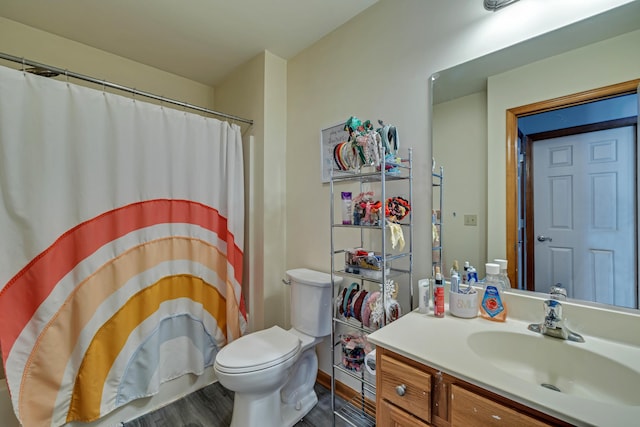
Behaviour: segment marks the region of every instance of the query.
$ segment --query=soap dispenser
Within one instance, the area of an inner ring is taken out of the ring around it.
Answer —
[[[483,287],[483,291],[479,306],[480,316],[489,320],[504,322],[507,316],[507,308],[504,298],[505,282],[499,278],[500,270],[500,265],[492,263],[485,263],[486,273],[486,277]]]

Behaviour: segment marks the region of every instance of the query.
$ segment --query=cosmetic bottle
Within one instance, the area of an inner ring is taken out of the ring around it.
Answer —
[[[454,271],[451,276],[450,279],[450,288],[451,292],[458,293],[460,289],[459,286],[459,279],[458,272]]]
[[[463,267],[462,278],[462,282],[463,284],[467,283],[467,276],[468,270],[470,265],[468,261],[465,261]]]
[[[438,318],[444,317],[445,309],[444,295],[445,291],[444,286],[444,282],[442,276],[440,272],[439,267],[436,267],[436,271],[434,285],[434,316]]]
[[[352,210],[352,192],[341,192],[342,206],[342,224],[349,225],[347,224],[352,224],[352,218],[351,214]]]
[[[419,312],[425,314],[429,312],[430,300],[430,279],[426,278],[418,280],[419,307]]]
[[[450,288],[451,292],[457,293],[459,290],[460,277],[458,272],[459,268],[458,261],[454,260],[452,264],[452,266],[450,270]]]

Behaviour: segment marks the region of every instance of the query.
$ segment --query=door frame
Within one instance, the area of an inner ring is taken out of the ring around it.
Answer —
[[[508,273],[512,286],[516,285],[519,274],[518,269],[518,255],[520,244],[519,234],[520,228],[518,205],[518,164],[519,160],[518,139],[518,118],[526,116],[583,104],[627,94],[637,93],[640,82],[640,78],[629,81],[551,99],[513,108],[506,110],[506,254],[508,262]],[[527,289],[533,290],[533,284],[527,280]],[[525,177],[527,181],[531,177]]]

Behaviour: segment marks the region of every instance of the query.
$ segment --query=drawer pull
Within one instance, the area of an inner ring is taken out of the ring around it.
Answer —
[[[399,385],[395,388],[396,392],[399,396],[404,396],[406,392],[406,385],[404,384],[400,384],[402,385]]]

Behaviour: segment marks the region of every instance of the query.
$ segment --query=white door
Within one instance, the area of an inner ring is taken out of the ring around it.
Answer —
[[[538,141],[533,144],[533,176],[535,291],[549,292],[550,286],[559,283],[566,288],[569,297],[636,308],[636,240],[635,127],[623,127]]]

